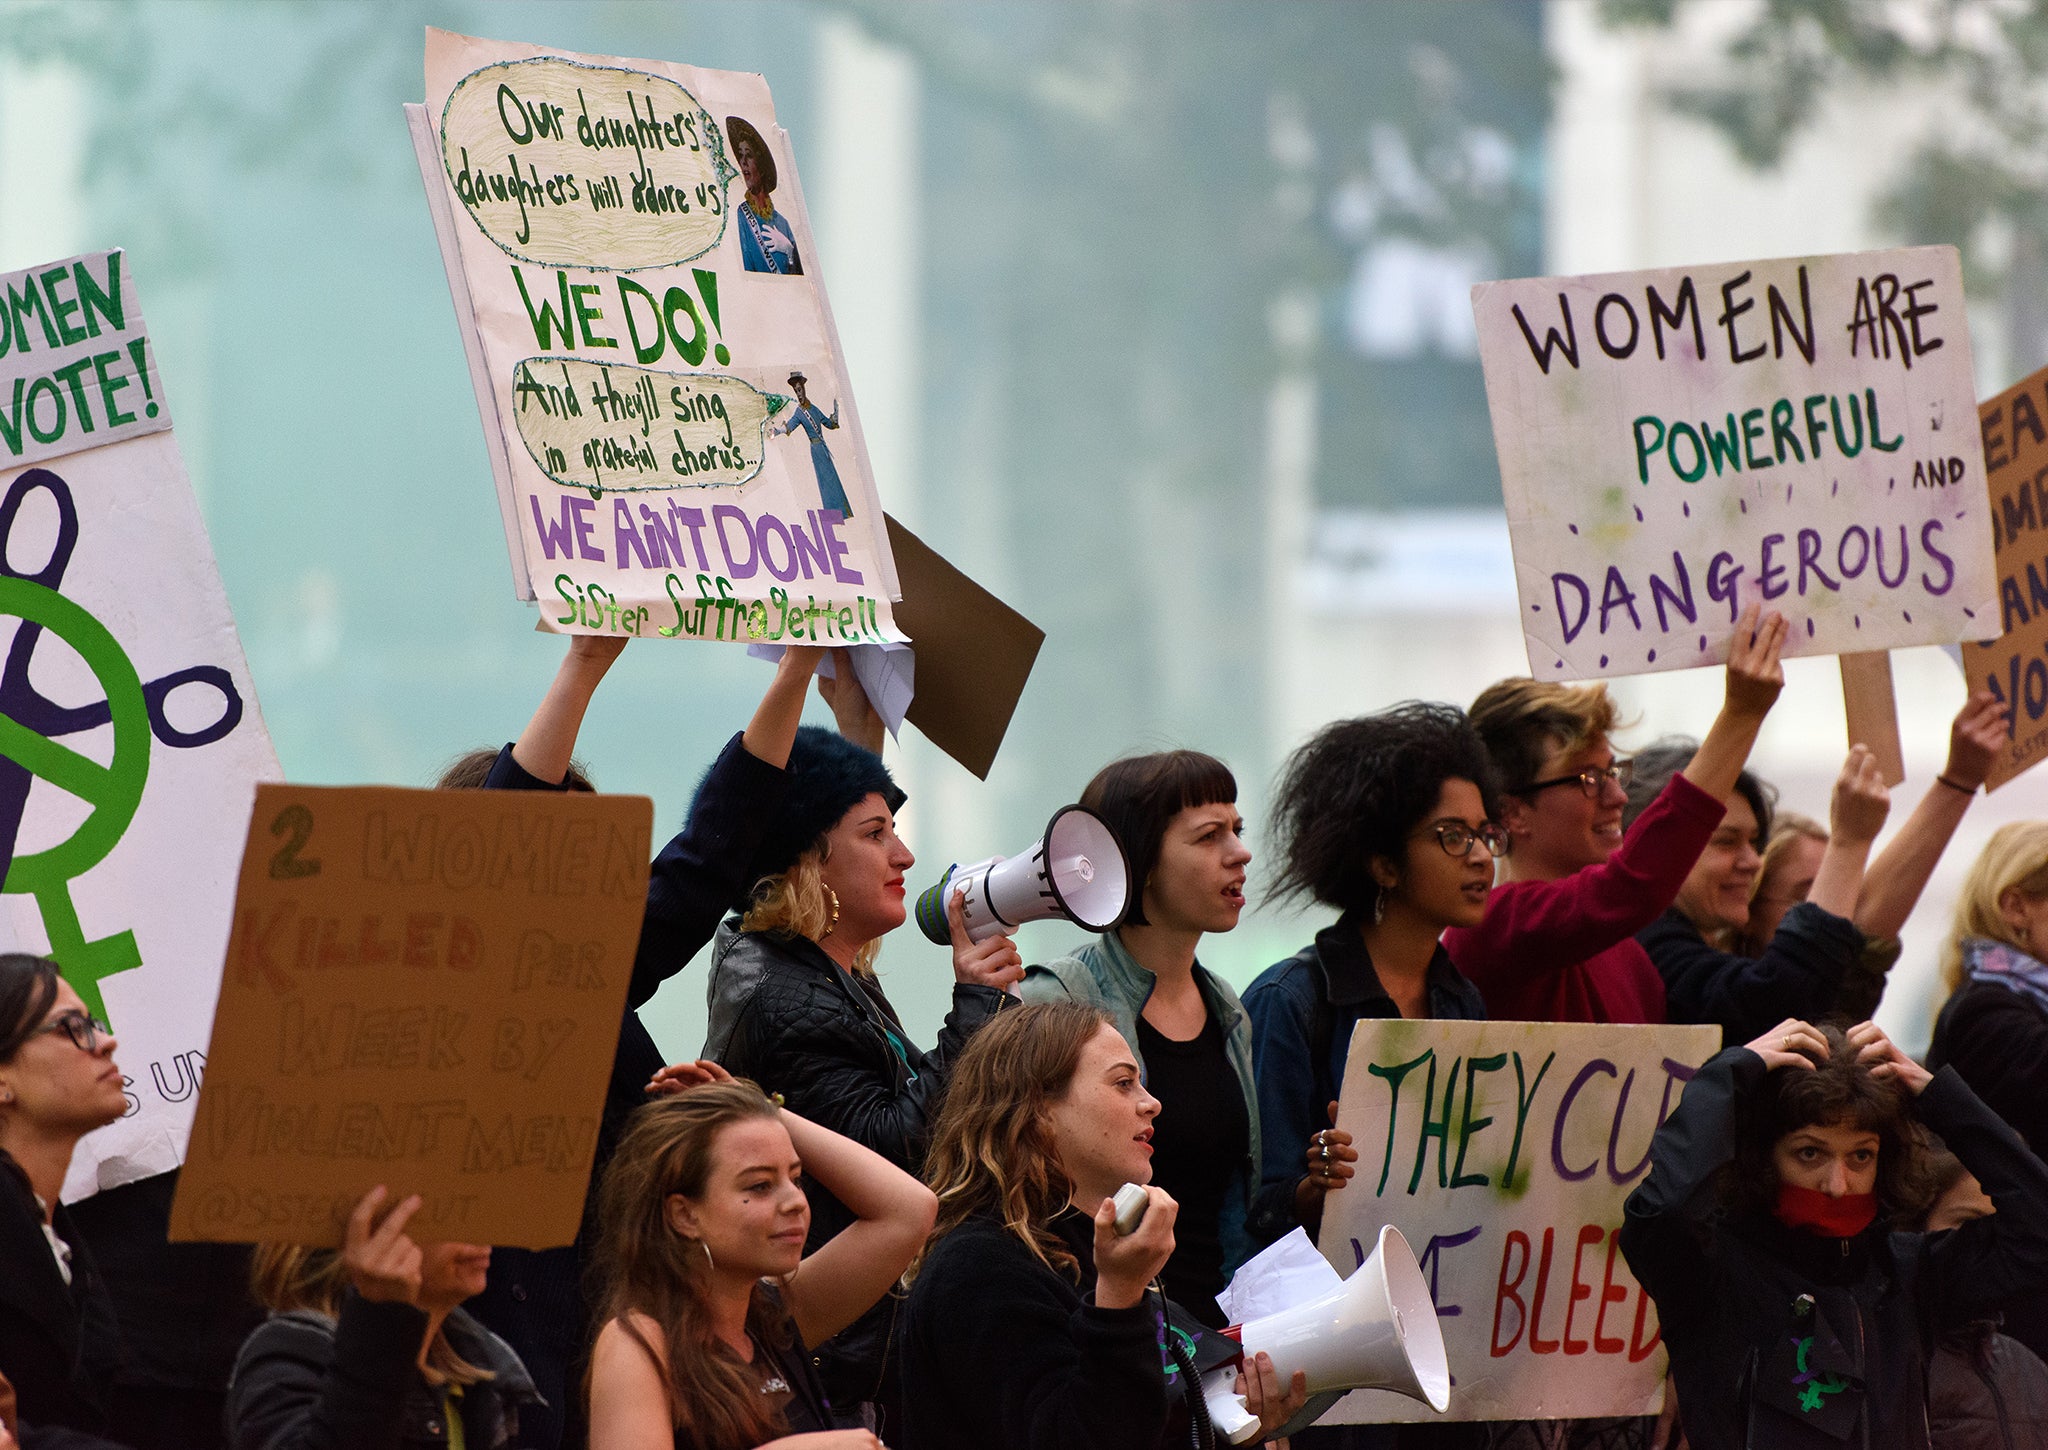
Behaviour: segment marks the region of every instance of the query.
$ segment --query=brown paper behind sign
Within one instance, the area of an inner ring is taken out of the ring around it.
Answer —
[[[410,1230],[415,1238],[542,1248],[570,1243],[578,1228],[645,900],[653,809],[648,798],[576,793],[263,786],[258,789],[203,1082],[170,1228],[171,1239],[339,1245],[349,1210],[374,1185],[424,1197]]]
[[[1964,673],[1971,689],[1992,688],[2011,712],[2012,732],[1985,783],[1992,791],[2048,756],[2048,604],[2041,592],[2048,579],[2048,487],[2041,482],[2048,465],[2048,367],[1982,404],[1979,410],[1995,544],[2002,619],[1985,621],[1987,642],[1962,645]]]
[[[1044,632],[940,556],[891,516],[886,518],[890,546],[904,595],[894,610],[895,619],[912,641],[915,658],[914,696],[905,717],[938,746],[981,779],[986,779],[1044,638]]]

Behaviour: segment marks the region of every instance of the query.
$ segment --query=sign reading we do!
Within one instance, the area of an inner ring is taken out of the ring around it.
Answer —
[[[1978,638],[1995,632],[1998,605],[1963,287],[1954,249],[1933,247],[1589,276],[1493,282],[1474,287],[1473,301],[1532,674],[1547,679],[1626,675],[1722,661],[1733,621],[1755,600],[1791,621],[1785,654],[1853,653]]]
[[[1381,1224],[1393,1224],[1413,1245],[1435,1300],[1453,1381],[1449,1418],[1472,1421],[1651,1414],[1660,1408],[1666,1364],[1655,1306],[1637,1284],[1616,1244],[1626,1197],[1649,1171],[1649,1144],[1696,1070],[1720,1047],[1718,1027],[1392,1020],[1360,1023],[1351,1040],[1338,1119],[1359,1153],[1356,1176],[1326,1201],[1320,1248],[1340,1273],[1349,1275],[1369,1256]],[[1380,1423],[1434,1418],[1429,1408],[1389,1390],[1355,1390],[1325,1417],[1324,1423]]]

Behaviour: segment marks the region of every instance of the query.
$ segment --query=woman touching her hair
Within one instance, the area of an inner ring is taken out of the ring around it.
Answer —
[[[907,920],[904,881],[915,859],[897,833],[895,813],[906,799],[877,755],[838,735],[806,726],[797,731],[788,761],[786,794],[742,876],[747,887],[734,904],[745,914],[722,929],[714,952],[705,1057],[779,1095],[793,1112],[851,1139],[905,1170],[922,1163],[929,1126],[953,1062],[974,1030],[1016,1001],[1003,990],[1023,974],[1016,946],[1003,935],[975,945],[966,938],[959,895],[948,906],[954,930],[952,1008],[930,1053],[913,1044],[873,970],[883,937]],[[843,1413],[867,1401],[887,1405],[890,1301],[830,1344],[816,1345],[826,1389]],[[848,1225],[853,1217],[827,1188],[812,1195],[809,1246],[813,1252]]]
[[[839,1430],[806,1348],[839,1332],[885,1295],[921,1246],[933,1222],[935,1199],[917,1180],[856,1143],[776,1107],[755,1087],[702,1060],[666,1069],[659,1090],[669,1095],[639,1110],[605,1180],[601,1208],[604,1235],[597,1254],[602,1322],[589,1376],[591,1450],[875,1450],[881,1442],[867,1430]],[[855,1220],[813,1255],[803,1256],[810,1218],[805,1180],[831,1192]]]
[[[2031,1293],[2048,1281],[2048,1170],[1950,1069],[1929,1075],[1867,1021],[1845,1032],[1794,1019],[1709,1060],[1686,1086],[1677,1108],[1653,1138],[1650,1171],[1628,1200],[1619,1245],[1657,1306],[1686,1434],[1694,1450],[1856,1444],[1910,1450],[1927,1447],[1926,1364],[1928,1339],[1981,1317],[2006,1295]],[[1918,1122],[1937,1133],[1981,1183],[1998,1212],[1942,1234],[1912,1232]]]

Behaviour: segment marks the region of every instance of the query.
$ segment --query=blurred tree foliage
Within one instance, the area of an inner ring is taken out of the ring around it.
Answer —
[[[1879,198],[1875,220],[1908,242],[1957,245],[1971,290],[1998,296],[2006,323],[2008,371],[2015,378],[2048,363],[2048,0],[1934,0],[1881,4],[1860,0],[1758,0],[1699,80],[1668,91],[1670,105],[1717,128],[1746,164],[1773,167],[1834,93],[1847,88],[1910,85],[1931,89],[1945,101]],[[1697,0],[1599,0],[1608,24],[1671,29]]]

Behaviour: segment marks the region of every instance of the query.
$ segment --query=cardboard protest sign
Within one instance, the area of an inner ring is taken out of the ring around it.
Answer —
[[[339,1245],[347,1214],[371,1186],[424,1196],[414,1236],[538,1248],[570,1243],[578,1227],[645,901],[653,810],[649,799],[574,792],[431,791],[267,785],[258,791],[235,901],[235,918],[193,1134],[172,1215],[171,1238]]]
[[[893,552],[898,559],[904,591],[897,615],[915,640],[916,690],[906,716],[929,738],[979,778],[986,779],[1044,638],[1044,632],[947,561],[892,517],[886,519]]]
[[[1601,275],[1483,283],[1473,289],[1473,305],[1512,541],[1530,669],[1538,679],[1583,678],[1685,668],[1722,660],[1733,621],[1753,599],[1788,616],[1787,655],[1852,653],[1983,637],[1997,603],[1963,288],[1955,250],[1933,247]]]
[[[177,441],[129,258],[117,249],[0,276],[0,640],[0,949],[51,954],[89,1009],[116,1029],[129,1113],[80,1143],[64,1191],[68,1200],[178,1166],[201,1073],[246,810],[255,783],[279,772]]]
[[[1340,1273],[1351,1274],[1370,1253],[1380,1227],[1390,1222],[1410,1240],[1434,1295],[1453,1379],[1449,1419],[1480,1420],[1635,1415],[1658,1411],[1665,1368],[1655,1307],[1638,1286],[1615,1245],[1626,1196],[1647,1172],[1650,1138],[1676,1105],[1684,1084],[1720,1046],[1718,1028],[1406,1020],[1360,1023],[1350,1044],[1338,1121],[1360,1154],[1355,1178],[1327,1199],[1319,1247]],[[1325,1423],[1378,1423],[1432,1418],[1428,1408],[1389,1390],[1352,1391],[1325,1419]]]
[[[2048,368],[1980,405],[1980,432],[1987,474],[1998,583],[2000,638],[1985,630],[1985,642],[1962,645],[1963,665],[1972,688],[1989,688],[2009,712],[2009,741],[1986,779],[1986,790],[1994,790],[2048,756],[2048,632],[2048,503]]]
[[[563,632],[849,644],[901,638],[889,604],[899,593],[875,486],[790,147],[762,77],[660,62],[577,55],[427,31],[425,107],[408,109],[491,447],[518,596],[539,600],[542,627]]]

